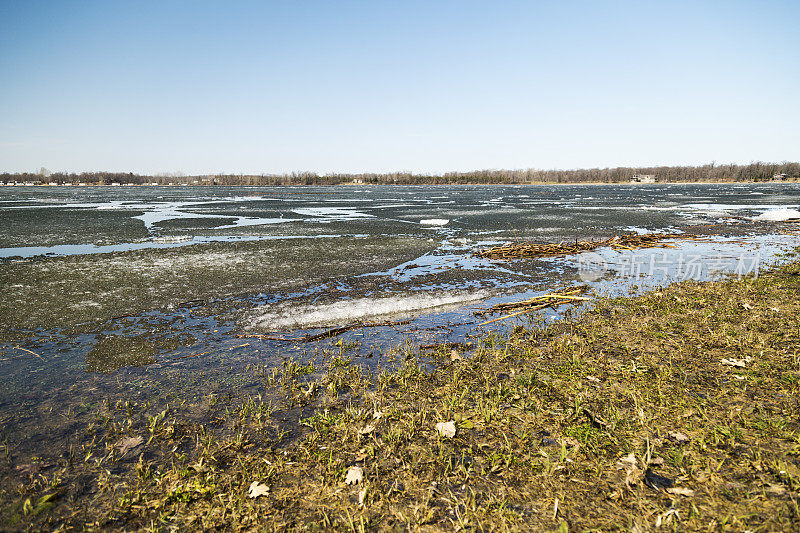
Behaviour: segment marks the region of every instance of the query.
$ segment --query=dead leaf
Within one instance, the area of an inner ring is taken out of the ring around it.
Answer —
[[[766,489],[766,493],[774,495],[782,495],[786,493],[787,491],[785,488],[779,485],[775,484],[770,484],[768,488]]]
[[[563,446],[571,448],[576,448],[574,449],[580,448],[581,444],[577,439],[571,436],[563,436],[558,439],[558,443]]]
[[[452,362],[459,361],[463,359],[457,350],[452,350],[450,356],[451,363]]]
[[[616,466],[618,470],[624,470],[626,473],[625,484],[629,486],[638,483],[644,475],[643,471],[639,468],[637,459],[632,451],[631,453],[624,457],[619,459]]]
[[[367,488],[365,488],[358,492],[358,501],[359,505],[363,507],[364,505],[365,498],[367,493]]]
[[[253,481],[249,487],[248,492],[249,497],[253,499],[262,496],[268,495],[270,490],[268,486],[257,481]]]
[[[356,466],[352,466],[348,468],[346,475],[345,483],[349,485],[354,485],[362,482],[364,478],[363,468]]]
[[[670,439],[679,444],[682,444],[690,442],[690,439],[684,434],[680,432],[674,431],[669,431],[668,435]]]
[[[694,496],[694,491],[690,489],[682,487],[671,487],[666,489],[666,492],[671,494],[683,496],[690,497]]]
[[[18,465],[14,469],[24,474],[33,475],[37,474],[43,468],[51,465],[47,464],[29,463]]]
[[[658,515],[655,523],[655,527],[659,528],[672,522],[673,516],[680,521],[680,515],[676,509],[671,509],[663,513]]]
[[[745,302],[741,304],[742,308],[743,308],[746,310],[751,310],[754,308],[751,305]]]
[[[383,418],[383,413],[380,411],[375,410],[373,414],[373,419],[375,420],[379,420]]]
[[[720,364],[724,365],[742,368],[746,367],[747,363],[752,362],[752,357],[748,356],[743,359],[722,359]]]
[[[455,422],[452,420],[447,422],[440,422],[436,424],[436,429],[439,434],[440,435],[447,438],[453,438],[456,433],[456,429]]]
[[[119,440],[115,445],[121,455],[125,455],[128,451],[132,450],[142,444],[144,440],[142,436],[136,436],[134,437],[124,437]]]
[[[367,435],[371,433],[375,430],[375,426],[371,424],[368,425],[367,425],[363,428],[359,430],[358,431],[359,435]]]

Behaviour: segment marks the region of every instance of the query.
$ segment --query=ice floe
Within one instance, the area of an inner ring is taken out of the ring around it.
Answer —
[[[375,298],[358,298],[319,305],[294,305],[290,302],[284,302],[280,304],[264,306],[255,309],[246,327],[250,329],[259,329],[273,331],[297,328],[306,328],[341,325],[377,317],[398,316],[408,317],[418,312],[450,306],[459,306],[468,302],[486,299],[490,294],[482,291],[460,293],[448,292],[436,294],[419,294],[391,296]]]
[[[775,222],[800,219],[800,213],[797,209],[782,208],[778,209],[771,209],[755,217],[754,220],[761,221],[768,221]]]

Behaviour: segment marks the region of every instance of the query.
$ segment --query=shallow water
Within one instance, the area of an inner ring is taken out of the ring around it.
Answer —
[[[371,187],[362,185],[331,188],[122,187],[0,187],[0,426],[17,446],[55,431],[66,439],[78,422],[73,409],[89,410],[105,397],[152,399],[161,396],[199,405],[211,394],[244,394],[258,385],[249,367],[274,368],[290,358],[312,362],[321,370],[335,356],[353,358],[364,370],[379,371],[396,365],[402,352],[423,344],[468,341],[485,333],[534,320],[528,315],[483,326],[474,312],[503,301],[519,300],[563,286],[587,283],[599,294],[624,294],[683,279],[713,279],[727,273],[753,275],[798,243],[798,236],[783,234],[788,226],[762,215],[800,207],[800,184],[723,185]],[[473,249],[516,239],[547,241],[599,238],[630,232],[706,232],[714,237],[675,242],[673,247],[620,253],[605,249],[575,257],[499,262],[472,257]],[[357,321],[409,321],[402,324],[353,330],[335,338],[306,343],[291,340]],[[542,311],[538,317],[553,321],[560,312]]]

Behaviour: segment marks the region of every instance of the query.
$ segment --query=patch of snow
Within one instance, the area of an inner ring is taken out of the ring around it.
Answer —
[[[759,221],[768,221],[775,222],[800,219],[800,211],[794,209],[783,208],[779,209],[771,209],[755,217],[754,220]]]

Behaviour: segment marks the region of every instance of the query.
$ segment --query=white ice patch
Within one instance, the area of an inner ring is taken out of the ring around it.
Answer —
[[[186,203],[169,203],[171,204],[149,206],[145,207],[152,209],[138,216],[132,218],[141,220],[149,231],[152,230],[153,226],[161,222],[176,219],[222,218],[229,219],[234,217],[216,215],[200,213],[194,213],[178,210]]]
[[[316,217],[321,221],[343,221],[361,218],[374,218],[374,215],[361,212],[351,207],[313,207],[311,208],[302,208],[294,209],[293,212],[300,215]]]
[[[759,221],[768,221],[775,222],[800,219],[800,211],[793,209],[784,208],[780,209],[771,209],[755,217],[754,220]]]
[[[421,226],[422,225],[437,226],[444,226],[448,224],[450,220],[446,219],[424,219],[420,221]]]
[[[177,219],[233,219],[233,223],[218,226],[214,229],[230,229],[239,227],[275,224],[298,221],[301,219],[249,217],[234,215],[223,215],[207,213],[198,213],[184,210],[199,204],[186,202],[168,203],[144,205],[138,207],[146,209],[146,213],[132,218],[141,220],[149,231],[152,231],[154,226],[162,222]],[[130,208],[135,206],[125,206]]]
[[[469,293],[418,294],[377,298],[360,298],[335,302],[323,305],[292,305],[287,302],[281,304],[263,306],[255,309],[246,328],[272,331],[292,329],[342,325],[377,317],[398,316],[407,317],[422,311],[445,307],[459,306],[468,302],[486,299],[490,296],[482,291]]]

